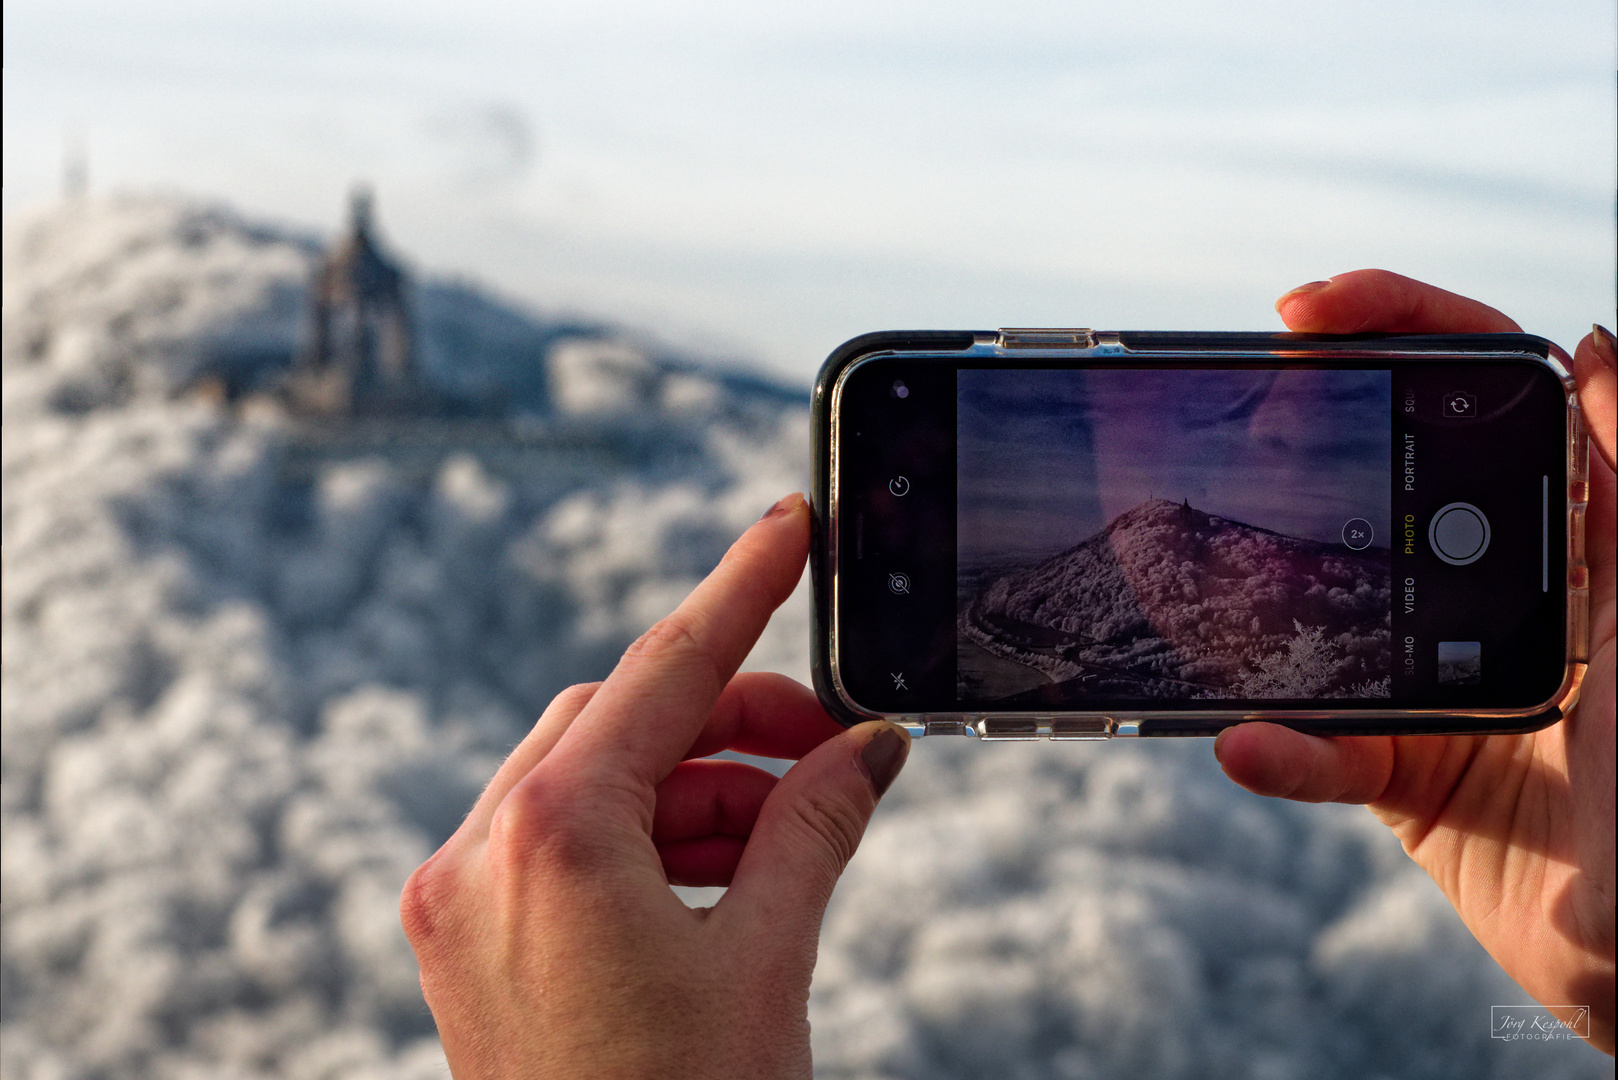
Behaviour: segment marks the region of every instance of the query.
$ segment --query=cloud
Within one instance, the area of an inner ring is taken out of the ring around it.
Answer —
[[[422,122],[422,131],[444,157],[444,164],[453,183],[471,189],[488,188],[517,182],[527,175],[538,158],[539,142],[531,120],[523,108],[510,102],[489,102],[433,113]]]

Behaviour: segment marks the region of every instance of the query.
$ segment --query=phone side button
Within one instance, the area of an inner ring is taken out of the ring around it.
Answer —
[[[1140,722],[1132,721],[1117,721],[1111,733],[1116,737],[1140,737]]]
[[[1099,740],[1108,738],[1112,735],[1113,722],[1108,716],[1066,716],[1046,718],[1039,718],[1041,728],[1049,731],[1049,737],[1053,740]]]
[[[1028,717],[991,717],[983,717],[977,724],[980,737],[985,740],[1036,740],[1048,734],[1048,730],[1040,719]]]

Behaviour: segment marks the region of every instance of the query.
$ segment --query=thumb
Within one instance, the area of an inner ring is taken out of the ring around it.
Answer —
[[[762,806],[723,903],[728,908],[767,912],[770,923],[812,927],[811,933],[818,933],[820,919],[837,881],[855,851],[879,799],[901,769],[909,751],[910,737],[901,727],[881,720],[861,724],[824,742],[795,764],[777,783]]]

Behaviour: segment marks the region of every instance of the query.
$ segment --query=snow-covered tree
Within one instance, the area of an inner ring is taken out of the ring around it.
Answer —
[[[1243,678],[1240,685],[1240,696],[1252,698],[1314,698],[1328,696],[1336,673],[1336,648],[1326,639],[1322,627],[1305,627],[1299,620],[1293,619],[1296,634],[1282,649],[1259,660],[1254,670]]]

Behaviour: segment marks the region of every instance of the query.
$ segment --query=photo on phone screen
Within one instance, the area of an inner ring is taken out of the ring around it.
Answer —
[[[957,372],[957,696],[964,705],[990,705],[1028,698],[1223,699],[1388,698],[1393,668],[1390,456],[1393,443],[1392,380],[1388,370],[1274,369],[1053,370]]]

